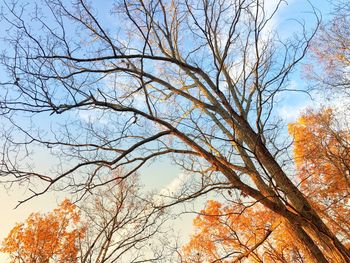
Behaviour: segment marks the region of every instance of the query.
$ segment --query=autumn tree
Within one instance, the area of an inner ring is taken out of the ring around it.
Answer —
[[[83,238],[86,229],[80,223],[80,214],[75,205],[66,199],[55,209],[51,212],[47,214],[34,213],[29,216],[24,223],[17,223],[4,240],[1,247],[0,251],[10,255],[11,262],[16,263],[29,263],[68,262],[66,263],[78,262],[77,258],[79,250],[78,244],[79,240]]]
[[[346,119],[337,119],[334,113],[331,109],[327,109],[320,112],[310,112],[300,117],[297,122],[289,125],[289,131],[294,139],[294,156],[301,188],[303,192],[313,204],[318,212],[336,234],[343,239],[344,244],[350,246],[350,223],[348,219],[350,216],[350,210],[348,205],[350,200],[350,180],[349,176],[350,160],[350,132]]]
[[[2,64],[8,73],[8,79],[3,79],[0,100],[4,126],[1,165],[1,176],[7,181],[41,181],[47,185],[29,198],[42,194],[54,186],[68,187],[82,193],[106,182],[108,174],[122,166],[126,172],[125,177],[141,169],[145,164],[162,156],[171,158],[186,171],[201,178],[200,188],[189,187],[192,198],[217,188],[236,190],[242,195],[261,204],[287,221],[294,237],[302,242],[315,262],[350,262],[350,252],[317,212],[314,206],[290,178],[295,172],[285,166],[287,151],[279,132],[279,125],[275,121],[275,96],[288,90],[288,78],[305,55],[315,31],[300,23],[300,31],[288,39],[279,36],[271,21],[285,1],[277,1],[275,7],[268,10],[261,0],[205,1],[177,0],[133,1],[116,1],[110,14],[103,15],[84,0],[75,1],[71,4],[58,0],[51,0],[29,12],[30,6],[22,6],[18,3],[8,5],[2,16],[9,26],[5,38],[11,49],[2,55]],[[33,168],[29,152],[40,149],[46,150],[58,163],[48,174]],[[315,14],[315,29],[320,22]],[[176,203],[189,199],[183,196]]]
[[[217,201],[210,200],[194,220],[195,233],[191,237],[190,242],[183,247],[183,254],[184,262],[222,262],[222,263],[235,262],[314,262],[309,259],[303,244],[294,239],[288,224],[283,219],[267,210],[260,205],[253,204],[248,208],[243,204],[239,205],[228,202],[225,205]]]
[[[277,215],[254,203],[249,205],[241,203],[227,202],[225,205],[216,201],[209,201],[206,205],[205,209],[200,212],[194,221],[195,232],[190,241],[184,248],[184,256],[188,262],[238,262],[245,259],[249,262],[315,262],[308,257],[305,246],[294,239],[287,222]],[[346,124],[339,122],[331,109],[325,109],[318,112],[309,110],[307,114],[302,115],[295,123],[289,124],[289,132],[293,138],[294,156],[297,172],[297,179],[303,192],[311,201],[313,205],[322,218],[348,248],[350,244],[350,224],[348,218],[350,217],[349,198],[350,134]]]
[[[1,252],[10,254],[12,262],[27,262],[31,263],[42,262],[77,262],[81,263],[124,262],[164,262],[170,252],[166,250],[164,238],[170,239],[170,232],[165,230],[162,226],[166,221],[167,217],[164,209],[159,209],[144,196],[140,195],[138,179],[136,175],[132,175],[126,180],[113,180],[95,191],[81,202],[82,204],[77,206],[66,200],[51,212],[45,215],[36,213],[29,216],[26,222],[15,226],[4,241]]]
[[[339,89],[348,93],[349,95],[350,85],[349,73],[350,59],[350,10],[350,5],[348,1],[339,0],[332,2],[333,7],[332,18],[321,26],[321,29],[314,40],[311,49],[313,52],[316,63],[312,64],[312,70],[309,72],[308,77],[320,83],[325,87],[331,88],[333,91]]]

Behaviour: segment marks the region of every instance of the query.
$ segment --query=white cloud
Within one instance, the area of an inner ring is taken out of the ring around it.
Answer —
[[[161,205],[164,201],[164,199],[174,197],[181,191],[184,184],[189,181],[190,177],[190,175],[185,173],[180,173],[177,177],[172,180],[171,182],[161,189],[158,193],[153,196],[153,201],[157,204]]]
[[[161,195],[168,196],[172,196],[180,190],[181,190],[182,186],[189,180],[190,176],[190,175],[185,173],[181,173],[167,185],[159,191],[160,196]]]
[[[104,114],[103,111],[97,110],[99,109],[95,109],[93,110],[79,111],[78,115],[81,120],[87,123],[92,123],[107,124],[108,122],[108,120]]]
[[[300,115],[307,107],[307,105],[299,106],[299,107],[287,105],[284,105],[286,106],[282,106],[278,111],[278,114],[280,118],[289,123],[295,121]]]
[[[328,95],[320,92],[316,92],[311,94],[312,99],[310,98],[301,102],[293,104],[282,104],[277,111],[278,111],[278,116],[287,122],[291,122],[295,121],[299,116],[307,111],[307,109],[313,109],[317,110],[323,107],[332,108],[337,116],[343,116],[345,112],[349,110],[350,100],[350,96],[344,96],[344,94],[339,94],[333,93]],[[350,122],[350,115],[348,115],[343,117],[345,121]]]

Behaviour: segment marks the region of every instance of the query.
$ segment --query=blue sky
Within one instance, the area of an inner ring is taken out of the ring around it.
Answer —
[[[13,209],[16,205],[18,200],[21,200],[26,193],[26,188],[14,186],[7,191],[1,187],[0,190],[0,205],[2,214],[0,217],[0,240],[6,235],[14,225],[15,222],[23,221],[31,212],[43,211],[48,211],[56,207],[58,203],[66,194],[58,193],[49,193],[44,196],[34,199],[14,210]],[[147,189],[161,189],[176,186],[179,174],[181,173],[179,169],[171,165],[170,160],[162,159],[159,163],[154,163],[144,168],[141,178]],[[295,26],[295,22],[290,19],[295,18],[304,19],[306,24],[313,24],[315,21],[310,13],[311,9],[307,1],[301,0],[291,0],[288,4],[283,6],[274,21],[277,28],[281,30],[281,34],[289,34]],[[280,103],[277,108],[280,116],[288,122],[295,120],[299,112],[309,105],[314,103],[309,97],[301,93],[290,93],[289,95],[282,98]],[[329,11],[329,2],[325,0],[320,1],[314,0],[310,2],[321,12],[324,19],[328,18],[327,14]],[[36,158],[37,166],[44,170],[50,166],[51,161],[47,160],[44,153],[37,153]],[[306,86],[306,81],[300,77],[300,72],[296,71],[290,84],[301,89]],[[99,14],[107,13],[113,1],[104,1],[95,1],[99,10]],[[116,22],[112,17],[103,15],[105,24],[112,24]],[[190,232],[191,216],[186,219],[186,232]],[[3,29],[2,22],[0,22],[0,34],[2,38],[6,33]],[[0,67],[0,83],[5,78],[5,74]],[[0,45],[2,50],[6,51],[6,46]],[[4,262],[5,258],[0,256],[0,262]],[[47,122],[44,117],[40,121]],[[268,0],[270,5],[274,0]]]

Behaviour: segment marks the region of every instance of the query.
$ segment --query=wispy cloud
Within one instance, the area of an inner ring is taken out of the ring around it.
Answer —
[[[190,175],[186,173],[180,173],[177,177],[172,180],[169,184],[164,187],[159,191],[159,195],[170,196],[172,196],[178,192],[186,182],[190,179]]]
[[[158,193],[153,196],[153,200],[156,204],[160,204],[164,203],[165,199],[175,197],[180,193],[183,188],[183,187],[190,179],[190,175],[186,173],[180,173],[177,177],[173,179],[170,183],[163,187]]]
[[[277,110],[278,116],[282,119],[287,122],[291,122],[295,121],[300,115],[304,113],[309,109],[316,109],[314,110],[320,109],[323,107],[332,108],[337,115],[343,115],[344,111],[350,110],[349,104],[350,106],[350,96],[343,96],[345,95],[340,93],[338,94],[335,93],[331,94],[327,94],[319,92],[315,92],[311,94],[311,99],[309,96],[306,100],[305,98],[298,100],[296,98],[294,103],[281,103]],[[350,121],[350,116],[348,121]],[[289,99],[287,98],[285,101]]]

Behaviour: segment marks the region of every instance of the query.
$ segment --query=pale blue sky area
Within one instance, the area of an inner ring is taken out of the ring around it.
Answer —
[[[52,193],[48,193],[44,196],[34,199],[14,210],[13,209],[17,203],[17,201],[22,199],[27,194],[25,188],[13,186],[8,192],[0,185],[0,205],[1,209],[0,222],[0,240],[10,231],[16,222],[22,221],[32,212],[43,211],[47,211],[56,207],[58,203],[66,194]],[[141,180],[145,185],[147,189],[161,189],[172,183],[180,173],[179,169],[171,165],[169,160],[163,159],[161,161],[153,163],[143,169]],[[284,4],[274,22],[281,30],[281,34],[290,34],[295,27],[295,22],[290,18],[303,18],[308,25],[315,22],[314,16],[310,14],[311,8],[307,1],[303,0],[290,0],[288,5]],[[283,97],[277,108],[281,117],[288,121],[294,120],[298,114],[300,110],[313,103],[308,96],[298,93],[290,93],[287,97]],[[330,10],[328,1],[324,0],[314,0],[310,2],[321,12],[324,19],[327,19],[327,14]],[[37,153],[35,158],[37,167],[41,167],[44,170],[48,168],[53,160],[49,160],[44,153]],[[100,15],[108,12],[113,1],[101,0],[103,1],[91,1],[94,5],[98,7]],[[296,71],[291,84],[299,89],[305,88],[305,80],[300,78],[300,73]],[[105,24],[112,26],[115,21],[113,17],[103,15]],[[187,217],[184,232],[189,232],[191,228],[191,217]],[[0,22],[0,34],[2,38],[7,33],[4,31],[3,22]],[[0,66],[0,83],[5,78],[5,74]],[[0,43],[0,49],[6,51],[6,47]],[[6,262],[6,259],[0,255],[0,262]],[[45,122],[49,122],[46,117],[39,120]],[[275,2],[275,0],[266,0],[266,2]],[[4,121],[0,119],[0,123]]]

